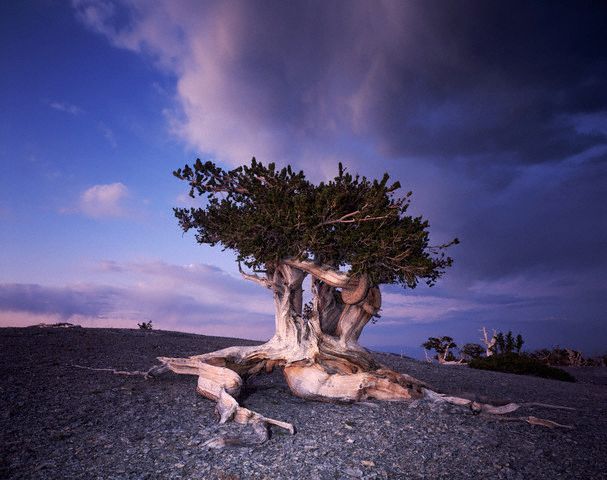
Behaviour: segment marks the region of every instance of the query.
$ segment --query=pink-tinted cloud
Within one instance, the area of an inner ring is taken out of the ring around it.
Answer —
[[[167,113],[173,132],[201,152],[206,152],[233,164],[240,164],[254,155],[263,160],[288,158],[296,162],[307,159],[318,165],[320,156],[331,153],[344,131],[355,133],[369,130],[364,120],[373,89],[377,87],[377,75],[383,75],[381,67],[369,69],[369,62],[379,66],[382,57],[376,51],[398,44],[401,54],[407,35],[407,7],[378,1],[373,7],[364,2],[354,2],[347,6],[347,12],[336,5],[312,10],[300,5],[274,4],[272,9],[261,9],[249,2],[213,3],[178,1],[116,3],[98,0],[78,0],[73,2],[78,18],[91,29],[107,37],[115,46],[151,55],[158,65],[177,75],[175,108]],[[129,17],[128,23],[118,21],[121,16]],[[316,68],[309,68],[311,59]]]
[[[156,328],[259,339],[269,338],[273,332],[273,301],[271,292],[245,280],[228,274],[216,267],[201,264],[180,266],[157,262],[122,263],[106,261],[100,263],[97,270],[102,274],[112,275],[112,284],[121,286],[110,286],[101,283],[74,284],[54,287],[35,284],[0,284],[0,326],[23,326],[38,323],[53,323],[64,321],[94,327],[117,327],[136,328],[139,322],[152,320]]]
[[[446,320],[457,315],[465,315],[485,309],[490,307],[482,302],[464,298],[447,298],[429,294],[423,295],[404,293],[383,293],[382,298],[382,325],[433,323]]]
[[[607,101],[600,78],[605,69],[599,44],[603,28],[591,9],[560,6],[551,13],[553,22],[563,22],[539,36],[535,21],[544,21],[542,9],[518,7],[526,21],[507,24],[501,20],[511,13],[509,6],[474,2],[437,9],[424,2],[369,1],[334,2],[269,2],[262,5],[246,1],[219,2],[74,0],[77,17],[91,29],[105,36],[116,46],[147,54],[160,66],[176,76],[175,109],[169,114],[174,132],[198,150],[237,165],[255,155],[262,159],[298,162],[331,153],[345,155],[358,151],[351,145],[361,138],[373,143],[384,157],[414,156],[442,162],[466,156],[471,163],[479,163],[487,153],[504,163],[534,163],[557,160],[605,142],[604,131],[580,132],[570,121],[581,113],[604,111]],[[578,24],[587,26],[581,36],[567,19],[571,15],[579,15]],[[559,75],[545,75],[547,67]],[[586,53],[582,59],[576,53],[578,48]],[[568,36],[560,32],[573,28]]]
[[[107,217],[122,217],[127,215],[127,211],[124,203],[129,194],[128,188],[121,182],[95,185],[87,189],[81,194],[79,204],[79,210],[86,215],[94,218]]]

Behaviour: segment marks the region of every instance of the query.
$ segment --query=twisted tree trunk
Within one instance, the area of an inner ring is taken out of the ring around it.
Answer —
[[[367,351],[357,343],[364,327],[381,307],[381,296],[378,287],[370,286],[366,278],[352,279],[340,272],[324,269],[310,262],[287,261],[278,265],[264,277],[242,272],[244,277],[273,291],[275,308],[275,333],[269,341],[259,346],[231,347],[214,352],[185,358],[158,358],[162,364],[149,371],[154,376],[169,370],[179,374],[198,375],[197,393],[216,401],[221,423],[231,420],[252,424],[260,442],[267,438],[269,423],[293,432],[293,426],[287,423],[267,418],[238,405],[237,400],[245,377],[265,371],[270,372],[276,367],[282,367],[290,389],[296,396],[314,400],[351,402],[372,398],[384,400],[403,400],[421,397],[424,384],[414,378],[393,371],[377,363]],[[313,308],[311,318],[304,318],[302,314],[303,298],[303,280],[308,273],[312,275]],[[232,441],[221,438],[210,442],[210,446],[220,447]]]
[[[270,372],[276,367],[283,368],[285,378],[292,393],[306,399],[337,402],[353,402],[368,399],[399,401],[425,397],[433,401],[445,401],[493,413],[492,407],[474,403],[469,400],[439,395],[422,382],[405,374],[396,372],[378,363],[358,342],[362,330],[381,307],[381,295],[378,287],[370,284],[365,276],[353,278],[344,273],[306,261],[287,260],[268,272],[265,278],[242,272],[244,277],[273,291],[275,308],[275,333],[269,341],[259,346],[231,347],[210,353],[184,358],[158,357],[161,365],[150,370],[151,377],[169,370],[179,374],[198,375],[197,393],[217,402],[216,408],[221,424],[230,420],[251,424],[257,435],[256,444],[265,441],[269,436],[268,426],[273,425],[294,433],[294,427],[288,423],[268,418],[240,406],[237,401],[245,377],[265,371]],[[307,274],[312,275],[313,306],[310,318],[302,316],[303,292],[303,280]],[[242,440],[219,437],[206,442],[209,447],[222,447],[228,444],[245,444]]]

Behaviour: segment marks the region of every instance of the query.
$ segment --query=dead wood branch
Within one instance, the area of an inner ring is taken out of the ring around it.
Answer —
[[[480,339],[484,344],[486,348],[486,356],[488,357],[494,355],[494,348],[497,341],[497,333],[495,329],[493,331],[493,336],[489,339],[486,328],[483,326],[482,331],[484,337]]]
[[[261,277],[259,275],[247,273],[243,271],[242,267],[240,262],[238,262],[238,268],[240,273],[244,279],[248,280],[261,285],[266,288],[271,289],[273,284],[269,279]]]
[[[110,372],[116,375],[125,376],[142,376],[147,379],[149,371],[144,372],[142,371],[123,371],[112,368],[97,368],[78,365],[72,363],[71,367],[95,371],[105,371]]]
[[[570,429],[570,430],[575,428],[571,425],[567,425],[558,423],[553,421],[532,416],[510,417],[512,416],[497,416],[485,414],[482,414],[483,417],[489,419],[503,421],[507,421],[524,422],[533,425],[543,426],[551,429],[558,428]]]
[[[432,402],[439,403],[444,402],[459,406],[468,407],[473,412],[490,418],[494,418],[517,421],[525,421],[531,424],[543,426],[550,428],[560,427],[565,428],[572,429],[573,426],[559,424],[553,421],[536,417],[504,417],[504,415],[511,413],[525,407],[535,407],[570,410],[576,410],[570,407],[534,402],[516,403],[512,402],[504,405],[498,406],[474,401],[469,399],[441,394],[431,390],[423,388],[424,397]]]

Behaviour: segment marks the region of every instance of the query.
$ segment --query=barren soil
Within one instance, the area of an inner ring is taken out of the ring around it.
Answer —
[[[380,361],[427,382],[443,392],[495,401],[533,401],[577,407],[576,412],[530,408],[514,415],[532,415],[575,426],[574,430],[552,430],[539,426],[481,418],[461,407],[419,401],[410,403],[331,404],[306,401],[291,396],[280,372],[251,379],[241,404],[266,416],[294,423],[297,431],[292,437],[274,429],[271,440],[260,446],[210,450],[201,445],[217,434],[245,434],[250,427],[233,424],[217,425],[213,403],[195,394],[196,377],[167,374],[153,381],[80,369],[72,365],[129,370],[148,370],[158,356],[178,357],[202,353],[233,345],[256,344],[251,341],[170,332],[108,329],[0,328],[0,436],[0,478],[47,479],[161,479],[176,478],[236,480],[253,478],[274,479],[423,478],[478,479],[607,478],[607,369],[581,369],[572,372],[579,382],[571,383],[469,369],[463,366],[437,366],[393,355],[377,354]]]

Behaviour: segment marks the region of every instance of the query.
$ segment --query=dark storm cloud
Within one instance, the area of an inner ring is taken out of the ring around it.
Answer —
[[[532,2],[422,2],[416,3],[413,14],[417,20],[408,34],[416,39],[417,51],[412,55],[401,55],[396,47],[385,54],[384,69],[375,81],[375,101],[370,102],[369,109],[374,119],[371,123],[391,153],[398,155],[435,156],[451,160],[461,155],[469,160],[479,155],[491,155],[490,161],[537,163],[548,160],[559,160],[598,144],[605,144],[605,132],[583,133],[576,129],[575,115],[605,111],[607,107],[607,59],[604,48],[607,6],[588,2],[546,5]]]
[[[513,275],[524,271],[567,272],[599,271],[605,260],[605,249],[607,237],[607,206],[605,195],[607,180],[607,155],[603,155],[580,164],[566,165],[559,169],[539,166],[532,172],[503,192],[470,207],[469,215],[459,228],[458,233],[467,245],[458,258],[470,272],[483,278]]]
[[[158,2],[134,2],[131,7],[109,8],[107,2],[79,1],[75,3],[81,19],[120,46],[150,53],[178,76],[177,94],[184,112],[175,129],[193,145],[239,164],[254,153],[299,161],[295,152],[313,151],[312,143],[324,144],[324,153],[349,136],[374,140],[389,157],[412,156],[438,160],[474,162],[536,163],[561,159],[606,142],[605,131],[580,132],[576,121],[582,115],[607,111],[607,60],[604,47],[607,24],[607,5],[599,2],[526,2],[440,1],[383,2],[355,1],[315,2]],[[249,142],[245,148],[236,148],[235,144]],[[123,21],[130,11],[131,22]]]
[[[262,92],[263,105],[253,105],[262,117],[279,125],[289,125],[296,131],[309,130],[321,137],[334,126],[374,136],[389,155],[422,157],[452,161],[456,159],[482,162],[533,163],[556,161],[606,142],[605,132],[579,132],[576,117],[607,110],[607,59],[604,48],[607,7],[593,3],[572,3],[548,7],[528,2],[474,2],[331,3],[319,4],[314,8],[305,3],[262,9],[245,2],[242,15],[247,20],[231,38],[237,44],[234,74],[257,93]]]

